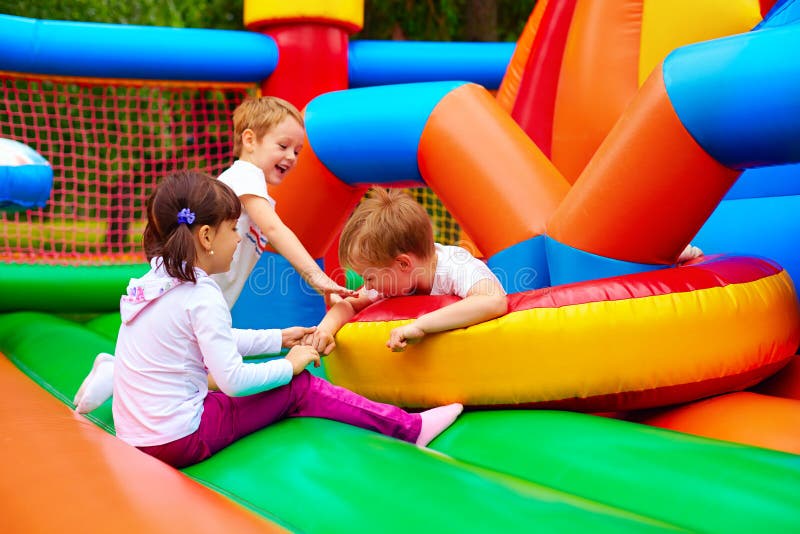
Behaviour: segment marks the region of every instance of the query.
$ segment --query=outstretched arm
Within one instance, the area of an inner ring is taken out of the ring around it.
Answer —
[[[303,246],[295,234],[281,220],[273,208],[264,198],[254,195],[242,195],[241,200],[246,211],[267,238],[269,242],[298,272],[315,290],[324,295],[333,293],[344,296],[355,296],[355,292],[339,285],[324,273]]]
[[[434,311],[421,316],[411,323],[396,328],[391,331],[387,346],[394,351],[403,351],[408,343],[418,342],[426,334],[445,331],[469,326],[501,316],[507,312],[507,301],[505,293],[501,286],[495,281],[491,279],[483,279],[476,283],[470,290],[464,299]]]
[[[316,328],[316,331],[306,337],[305,343],[309,344],[321,353],[326,355],[330,353],[335,346],[334,336],[343,325],[345,324],[357,313],[373,302],[366,294],[361,294],[357,297],[349,297],[342,300],[333,305]]]

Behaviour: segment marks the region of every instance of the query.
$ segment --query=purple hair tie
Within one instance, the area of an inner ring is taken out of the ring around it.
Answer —
[[[195,214],[187,208],[182,208],[178,213],[177,220],[178,224],[184,224],[191,225],[195,220]]]

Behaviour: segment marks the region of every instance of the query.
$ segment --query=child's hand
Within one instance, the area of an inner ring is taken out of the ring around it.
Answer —
[[[334,336],[325,330],[318,329],[304,339],[304,343],[309,345],[322,354],[327,355],[335,348],[335,341]]]
[[[290,348],[303,342],[306,337],[311,335],[316,329],[316,327],[301,327],[297,326],[284,329],[281,331],[282,337],[282,347],[286,348]]]
[[[358,297],[358,292],[339,285],[321,271],[315,276],[310,277],[309,284],[318,292],[324,296],[335,294],[341,297]]]
[[[390,333],[390,338],[386,345],[387,347],[396,352],[403,351],[408,344],[419,342],[426,334],[422,329],[412,323],[395,328]]]
[[[313,347],[304,345],[296,345],[291,348],[285,358],[292,364],[293,370],[293,375],[298,375],[306,368],[309,363],[314,362],[314,367],[319,367],[320,363],[320,355]]]
[[[696,258],[703,255],[703,251],[698,247],[688,244],[679,256],[678,261],[680,263]]]
[[[208,389],[210,390],[219,391],[219,387],[216,382],[212,375],[209,372],[207,375],[207,379]]]

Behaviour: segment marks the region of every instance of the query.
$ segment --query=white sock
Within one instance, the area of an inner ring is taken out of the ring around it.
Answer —
[[[106,353],[99,353],[95,359],[91,370],[87,377],[85,378],[76,394],[73,402],[76,406],[77,413],[89,413],[101,405],[112,396],[113,390],[114,356]]]
[[[420,413],[422,420],[422,425],[420,434],[416,441],[417,445],[423,447],[427,445],[453,423],[463,410],[463,405],[455,403],[449,405],[437,407]]]

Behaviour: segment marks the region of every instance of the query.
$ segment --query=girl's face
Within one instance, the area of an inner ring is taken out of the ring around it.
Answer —
[[[245,141],[243,147],[243,158],[261,168],[269,185],[276,186],[280,184],[288,173],[295,165],[299,154],[303,147],[305,137],[304,128],[290,115],[265,134],[260,140]]]
[[[224,221],[217,227],[213,231],[213,235],[211,239],[211,249],[215,254],[206,256],[208,261],[205,269],[208,274],[214,274],[227,272],[230,268],[236,248],[241,240],[241,237],[237,231],[237,219]]]

